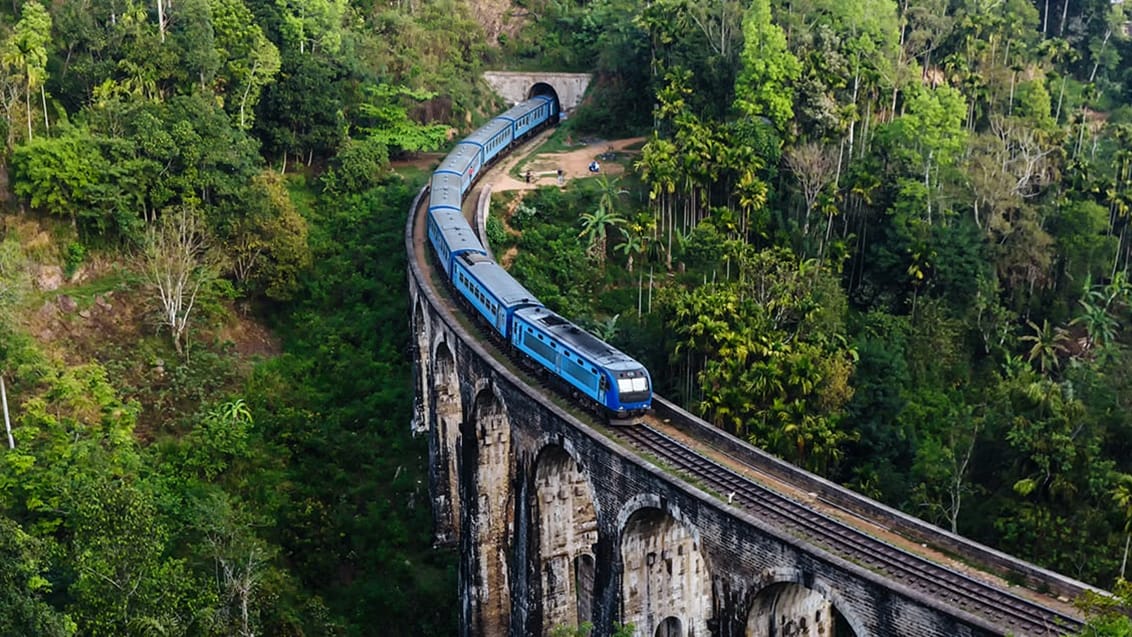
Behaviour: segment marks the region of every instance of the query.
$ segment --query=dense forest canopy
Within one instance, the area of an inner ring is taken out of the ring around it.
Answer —
[[[411,404],[401,228],[420,173],[391,174],[390,160],[439,149],[503,107],[478,78],[487,67],[594,71],[596,86],[567,126],[576,135],[646,135],[629,177],[534,193],[495,235],[520,247],[512,270],[542,298],[648,363],[661,392],[780,456],[956,531],[1106,588],[1125,576],[1132,519],[1131,331],[1132,27],[1121,1],[1021,0],[654,0],[363,3],[340,0],[119,0],[46,4],[33,0],[0,8],[0,122],[8,191],[0,223],[0,374],[12,417],[13,440],[0,451],[0,633],[45,635],[363,635],[379,625],[408,635],[455,632],[455,555],[432,549],[424,443],[409,437]],[[271,332],[247,355],[255,328]],[[1120,635],[1119,617],[1097,625]]]
[[[565,285],[597,290],[592,300],[568,295],[559,302],[650,363],[661,389],[717,424],[781,456],[953,530],[1103,587],[1126,575],[1130,521],[1129,321],[1132,317],[1129,218],[1132,190],[1132,24],[1122,3],[876,1],[624,2],[601,0],[583,5],[531,4],[542,19],[503,49],[523,59],[596,66],[599,85],[570,126],[649,136],[626,185],[637,197],[581,197],[571,205],[600,211],[612,241],[592,271],[537,276],[522,259],[514,265],[551,299]],[[551,264],[562,236],[527,237],[519,248],[538,251],[542,237],[551,243],[541,263]],[[552,219],[561,204],[544,196],[519,208]],[[653,96],[648,112],[633,96]]]

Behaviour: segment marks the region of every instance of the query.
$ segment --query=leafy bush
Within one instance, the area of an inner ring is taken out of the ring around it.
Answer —
[[[488,216],[486,223],[486,232],[489,246],[496,250],[500,249],[513,243],[507,233],[503,223],[499,216]]]
[[[77,242],[72,242],[67,245],[64,257],[64,275],[69,280],[75,273],[86,257],[86,250],[85,246]]]
[[[368,138],[360,140],[347,138],[342,143],[328,170],[321,178],[323,189],[332,194],[341,195],[362,192],[377,185],[383,174],[388,171],[389,161],[388,151],[384,143]]]

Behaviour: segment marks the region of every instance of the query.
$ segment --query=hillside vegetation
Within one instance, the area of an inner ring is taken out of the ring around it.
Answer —
[[[401,228],[422,174],[392,175],[389,160],[439,149],[504,106],[476,79],[485,67],[594,70],[596,85],[563,134],[650,136],[626,178],[538,192],[515,206],[514,233],[494,232],[519,248],[513,268],[535,293],[648,363],[662,390],[721,426],[795,462],[976,539],[1107,588],[1125,574],[1132,516],[1129,217],[1132,206],[1132,48],[1122,3],[955,0],[748,2],[682,0],[500,3],[183,0],[175,4],[18,2],[0,10],[0,77],[5,187],[0,226],[0,366],[13,432],[0,451],[0,635],[334,635],[455,633],[455,556],[432,548],[425,444],[409,437],[411,398]],[[1122,619],[1097,621],[1118,635]]]

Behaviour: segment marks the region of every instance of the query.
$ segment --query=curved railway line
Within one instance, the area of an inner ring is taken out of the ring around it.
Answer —
[[[797,537],[892,580],[942,600],[975,616],[999,618],[995,622],[1020,635],[1060,635],[1081,629],[1082,624],[1078,619],[1035,603],[906,551],[865,533],[850,525],[832,518],[743,476],[646,424],[610,429],[610,435],[663,464],[666,468],[692,480],[701,488]]]
[[[659,417],[644,417],[637,424],[625,427],[597,427],[613,440],[636,451],[645,460],[658,466],[726,503],[760,519],[784,533],[938,601],[940,606],[959,610],[984,625],[992,626],[1008,635],[1044,637],[1077,633],[1084,625],[1067,603],[1030,591],[1037,601],[1007,591],[1009,584],[976,578],[863,531],[866,524],[854,525],[825,514],[801,498],[791,498],[715,460],[704,452],[711,444],[688,445],[660,431],[666,427]],[[441,302],[468,326],[443,282],[433,274],[433,265],[425,247],[422,196],[418,196],[409,225],[413,229],[409,247]],[[518,371],[496,339],[480,337],[479,342],[489,354],[513,371]],[[738,465],[754,474],[768,475],[754,460],[729,457],[728,465]],[[539,387],[543,393],[559,393],[547,383],[524,369],[520,376],[530,385]],[[478,202],[482,184],[468,195],[466,202]],[[481,183],[487,183],[491,172],[502,170],[509,161],[491,167]],[[806,486],[788,485],[803,494]],[[583,412],[571,408],[573,414],[580,417]]]

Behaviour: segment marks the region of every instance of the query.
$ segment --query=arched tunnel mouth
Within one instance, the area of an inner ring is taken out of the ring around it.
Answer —
[[[557,105],[559,113],[562,107],[560,99],[556,90],[549,84],[545,82],[537,82],[528,90],[527,99],[539,96],[547,96],[552,98]]]

